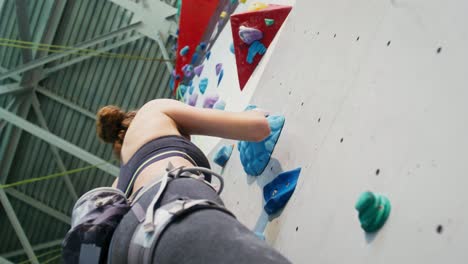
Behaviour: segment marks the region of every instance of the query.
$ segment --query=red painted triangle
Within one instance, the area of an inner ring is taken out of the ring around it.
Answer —
[[[231,16],[231,23],[235,53],[240,89],[242,90],[257,66],[263,56],[257,55],[255,57],[252,64],[248,64],[246,60],[248,52],[249,46],[240,39],[239,34],[239,27],[242,26],[255,28],[263,32],[263,37],[260,41],[267,49],[290,12],[292,8],[291,6],[283,6],[270,4],[268,8],[258,11],[247,12],[236,14]],[[266,26],[265,19],[274,19],[274,24],[270,26]]]
[[[175,69],[176,73],[182,77],[183,77],[182,68],[185,64],[189,64],[196,49],[202,39],[208,25],[218,6],[218,1],[208,0],[183,0],[181,10],[179,25],[179,29],[177,49],[177,55]],[[180,56],[180,50],[186,46],[189,46],[189,52],[184,56]],[[179,81],[175,81],[174,87],[178,88]],[[173,89],[175,94],[177,89]]]

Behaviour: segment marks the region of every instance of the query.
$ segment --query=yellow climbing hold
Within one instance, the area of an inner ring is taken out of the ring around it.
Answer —
[[[255,2],[253,3],[249,6],[248,11],[259,11],[267,8],[268,6],[268,4],[261,2]]]
[[[228,12],[224,11],[220,14],[220,17],[224,19],[225,18],[227,17],[227,13]]]
[[[247,0],[241,0],[238,2],[245,4]]]

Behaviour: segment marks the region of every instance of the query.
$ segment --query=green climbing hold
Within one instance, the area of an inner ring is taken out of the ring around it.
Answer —
[[[355,207],[359,214],[359,219],[362,227],[366,232],[370,233],[378,231],[385,223],[389,216],[391,210],[391,206],[390,202],[387,197],[382,195],[369,192],[365,192],[360,195],[357,201]]]
[[[264,20],[266,25],[268,26],[272,26],[274,24],[275,20],[273,19],[265,18]]]

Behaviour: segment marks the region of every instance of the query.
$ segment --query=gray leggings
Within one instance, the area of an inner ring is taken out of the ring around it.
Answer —
[[[173,263],[177,264],[190,263],[290,263],[286,258],[266,243],[258,238],[248,229],[237,220],[227,213],[214,209],[201,209],[173,222],[162,235],[152,255],[152,263]],[[223,205],[222,201],[213,189],[201,182],[190,178],[179,178],[170,181],[163,195],[161,202],[157,207],[181,197],[187,197],[193,199],[208,199]],[[124,216],[113,236],[108,257],[108,262],[113,264],[128,263],[128,250],[132,236],[136,228],[140,224],[132,210]],[[145,210],[159,189],[159,183],[144,194],[138,202]]]

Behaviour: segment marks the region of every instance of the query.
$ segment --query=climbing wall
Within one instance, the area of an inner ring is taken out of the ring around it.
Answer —
[[[253,75],[259,80],[251,90],[251,102],[286,118],[286,122],[269,164],[264,173],[258,177],[247,176],[241,165],[237,147],[224,168],[212,165],[225,176],[226,190],[223,197],[228,207],[251,229],[265,233],[266,241],[296,263],[466,263],[468,238],[468,193],[466,189],[468,178],[464,176],[468,170],[468,120],[466,116],[468,92],[468,27],[468,1],[402,0],[377,1],[373,0],[297,0],[276,41],[275,46],[267,51],[266,60],[261,62],[262,69]],[[262,188],[280,172],[302,167],[298,185],[291,199],[279,216],[270,220],[263,211]],[[386,195],[393,206],[389,219],[379,232],[367,235],[362,229],[354,206],[360,194],[368,190]],[[222,140],[212,152],[219,146],[236,142]],[[224,55],[214,56],[231,56],[226,45]],[[237,84],[222,89],[235,89]]]

